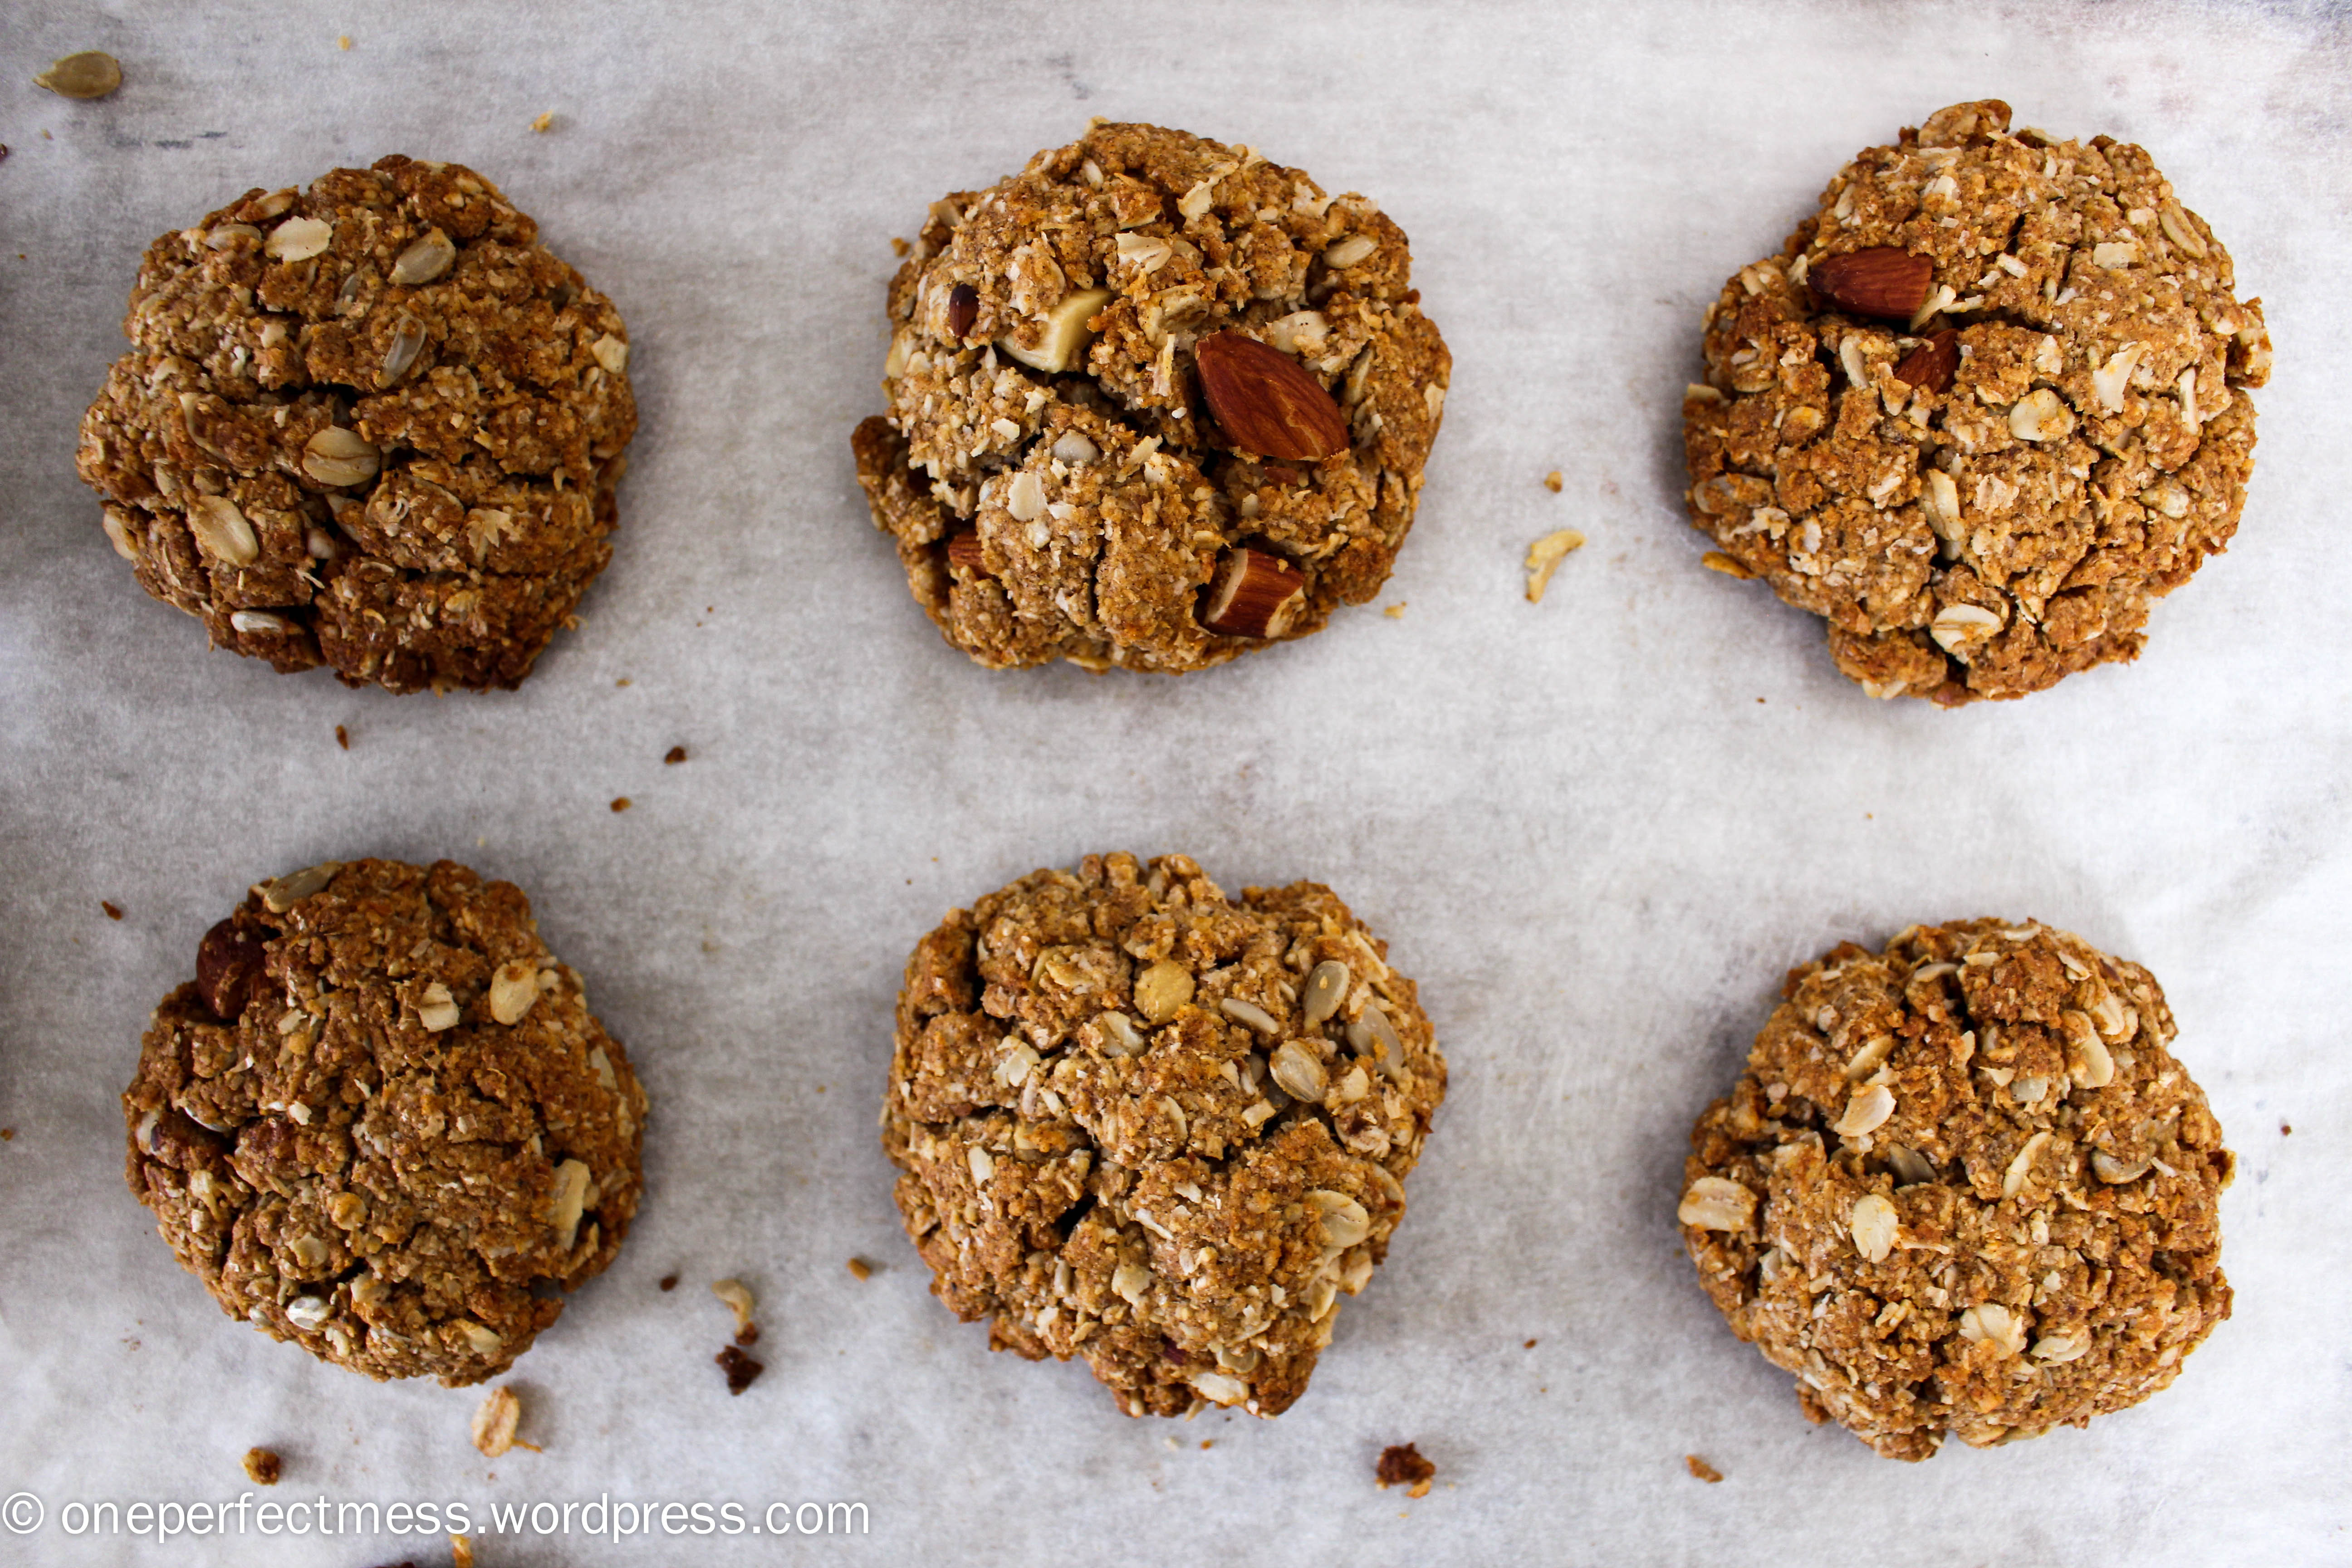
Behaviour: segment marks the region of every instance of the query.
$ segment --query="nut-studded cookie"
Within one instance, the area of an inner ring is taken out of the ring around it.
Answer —
[[[1366,197],[1328,195],[1310,178],[1249,150],[1149,125],[1097,123],[1076,143],[1037,154],[1019,175],[939,201],[887,294],[894,335],[884,376],[890,412],[858,426],[853,450],[876,524],[895,539],[914,595],[951,643],[992,668],[1072,663],[1182,673],[1322,628],[1334,608],[1377,594],[1411,525],[1450,374],[1450,355],[1411,287],[1406,236]]]
[[[521,891],[445,860],[428,868],[365,859],[327,864],[264,883],[202,940],[194,982],[180,985],[157,1008],[123,1104],[130,1132],[127,1180],[176,1254],[228,1312],[322,1358],[380,1379],[430,1374],[455,1387],[502,1373],[562,1312],[559,1295],[602,1271],[614,1258],[638,1203],[646,1097],[621,1047],[588,1011],[580,977],[548,952]]]
[[[134,347],[115,364],[81,425],[79,471],[105,499],[104,531],[149,593],[203,619],[213,643],[294,671],[326,664],[346,683],[404,690],[516,687],[610,557],[616,484],[635,422],[625,327],[612,303],[537,242],[537,226],[485,178],[461,166],[389,156],[369,169],[336,169],[303,190],[257,191],[149,247],[123,326]]]
[[[1983,920],[1906,930],[1877,954],[1850,942],[1791,972],[1730,1096],[1710,1106],[1696,1125],[1678,1218],[1703,1285],[1737,1334],[1798,1377],[1798,1400],[1811,1420],[1837,1419],[1883,1455],[1916,1461],[1951,1435],[1983,1447],[2134,1405],[2171,1382],[2184,1357],[2230,1312],[2231,1294],[2221,1268],[2218,1200],[2233,1167],[2204,1095],[2168,1047],[2177,1030],[2153,975],[2050,927]]]
[[[2237,300],[2230,255],[2138,147],[2099,136],[2082,143],[2009,128],[2009,106],[1993,100],[1950,106],[1846,166],[1779,254],[1741,269],[1706,312],[1706,379],[1684,399],[1691,518],[1720,548],[1709,563],[1765,580],[1787,603],[1825,617],[1835,665],[1875,697],[1922,696],[1943,705],[2023,696],[2091,666],[2137,657],[2151,602],[2180,585],[2235,533],[2252,465],[2255,412],[2244,390],[2265,382],[2271,353],[2259,300]]]
[[[1272,1417],[1297,1399],[1332,1331],[1339,1296],[1361,1290],[1405,1210],[1404,1188],[1445,1087],[1446,1069],[1411,982],[1390,968],[1381,944],[1328,889],[1306,881],[1227,899],[1189,858],[1087,858],[1076,873],[1039,870],[951,914],[911,955],[898,1005],[896,1047],[882,1120],[884,1149],[901,1171],[896,1199],[941,1300],[965,1320],[991,1321],[991,1344],[1031,1359],[1083,1357],[1129,1415],[1179,1415],[1213,1403]]]

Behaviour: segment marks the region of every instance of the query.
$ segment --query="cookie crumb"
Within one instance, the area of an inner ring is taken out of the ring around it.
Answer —
[[[1384,616],[1392,619],[1402,619],[1407,607],[1406,602],[1401,602],[1384,607],[1383,612]]]
[[[874,1271],[873,1266],[862,1258],[853,1256],[848,1260],[846,1266],[849,1273],[856,1279],[862,1281],[870,1278]]]
[[[1213,1447],[1213,1439],[1202,1439],[1198,1447],[1204,1452]]]
[[[1724,1479],[1721,1473],[1696,1454],[1685,1455],[1685,1464],[1689,1473],[1694,1477],[1709,1484],[1718,1483]]]
[[[266,1448],[256,1447],[248,1450],[243,1458],[242,1464],[245,1473],[256,1485],[271,1486],[277,1484],[282,1475],[282,1461],[279,1455]]]
[[[1523,1348],[1531,1350],[1537,1346],[1538,1341],[1535,1338],[1530,1338],[1524,1342]]]
[[[103,911],[109,919],[119,921],[124,917],[121,909],[110,900],[101,900],[100,904]]]
[[[616,797],[610,803],[610,810],[616,814],[624,812],[629,809],[633,804],[630,797],[625,795]]]
[[[500,1385],[487,1397],[472,1417],[471,1433],[474,1445],[485,1457],[499,1458],[517,1445],[517,1431],[521,1412],[519,1399],[509,1385]]]
[[[338,36],[337,44],[340,50],[348,51],[352,48],[352,38],[348,35]]]
[[[475,1568],[475,1559],[470,1536],[451,1531],[450,1540],[452,1557],[452,1568]]]
[[[1543,483],[1546,489],[1554,493],[1560,493],[1564,487],[1564,476],[1560,470],[1552,470],[1544,477]]]
[[[753,1320],[754,1300],[751,1291],[738,1280],[730,1278],[713,1282],[710,1288],[713,1295],[729,1308],[736,1321],[736,1344],[747,1346],[757,1342],[760,1330]]]
[[[2283,1122],[2280,1129],[2282,1136],[2287,1136],[2292,1134],[2293,1130],[2291,1125]]]
[[[339,748],[347,752],[350,748],[350,741],[348,731],[345,726],[339,724],[333,729]]]
[[[536,133],[544,133],[550,130],[554,121],[554,114],[551,111],[537,116],[530,123],[530,129]]]
[[[667,1292],[675,1289],[679,1281],[679,1275],[673,1273],[662,1278],[658,1282],[658,1288],[661,1291]]]
[[[676,765],[688,760],[688,751],[683,745],[671,747],[663,759],[666,764]]]
[[[740,1395],[764,1370],[763,1363],[751,1357],[736,1346],[729,1345],[713,1359],[724,1370],[730,1395]]]
[[[1709,569],[1740,580],[1749,580],[1755,574],[1734,558],[1719,551],[1709,551],[1702,558],[1702,564]]]
[[[1376,1468],[1376,1483],[1383,1489],[1401,1484],[1409,1486],[1408,1496],[1417,1499],[1427,1495],[1435,1471],[1433,1464],[1418,1453],[1416,1443],[1387,1447],[1380,1456]]]
[[[1538,603],[1543,597],[1554,571],[1561,560],[1586,542],[1585,536],[1573,529],[1563,529],[1544,535],[1530,545],[1526,561],[1528,575],[1526,596],[1529,603]]]
[[[0,1142],[13,1141],[17,1131],[12,1127],[0,1128]]]
[[[616,679],[616,688],[627,688],[633,684],[631,678],[623,677]]]
[[[891,237],[890,243],[894,256],[902,258],[908,254],[911,248],[909,243],[902,237]]]

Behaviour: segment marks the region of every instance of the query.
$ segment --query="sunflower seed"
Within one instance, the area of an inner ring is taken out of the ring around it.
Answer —
[[[2092,1167],[2098,1179],[2109,1184],[2121,1184],[2137,1180],[2147,1173],[2152,1163],[2147,1159],[2126,1162],[2105,1151],[2095,1151],[2091,1157]]]
[[[297,262],[311,258],[326,251],[332,241],[332,223],[314,217],[298,216],[286,219],[271,231],[264,246],[266,255],[283,262]]]
[[[341,862],[328,861],[255,886],[251,890],[261,896],[268,910],[273,913],[283,913],[295,903],[321,890],[342,867]]]
[[[1888,1164],[1906,1185],[1935,1181],[1935,1168],[1922,1153],[1903,1144],[1888,1142],[1881,1151]]]
[[[566,1159],[555,1169],[550,1224],[556,1234],[558,1249],[567,1251],[574,1245],[578,1225],[584,1210],[591,1172],[584,1163],[576,1159]]]
[[[1373,254],[1378,248],[1378,241],[1369,236],[1358,234],[1341,240],[1324,250],[1322,258],[1326,265],[1335,269],[1343,269],[1355,266]]]
[[[1355,1019],[1349,1024],[1346,1033],[1350,1047],[1360,1056],[1372,1057],[1380,1069],[1392,1076],[1402,1070],[1404,1057],[1402,1041],[1395,1028],[1377,1004],[1368,1002]]]
[[[405,249],[394,262],[389,273],[389,281],[399,286],[415,287],[435,280],[446,272],[456,258],[456,247],[444,232],[436,226]]]
[[[394,331],[381,364],[378,374],[379,386],[388,387],[397,383],[415,363],[425,343],[425,334],[424,325],[413,316],[404,313],[395,321]]]
[[[266,612],[251,610],[238,610],[232,613],[230,619],[233,630],[248,635],[280,635],[291,630],[291,624],[281,617]]]
[[[338,426],[327,426],[312,437],[305,445],[301,466],[310,477],[324,485],[342,487],[361,485],[374,478],[380,469],[381,456],[377,447],[352,430]]]
[[[1275,1081],[1285,1092],[1300,1100],[1319,1103],[1328,1090],[1328,1075],[1322,1064],[1297,1041],[1285,1041],[1271,1057],[1271,1074]]]
[[[1270,1037],[1282,1034],[1282,1025],[1262,1008],[1245,1001],[1229,997],[1220,1001],[1220,1010],[1226,1016]]]
[[[58,59],[34,79],[34,84],[68,99],[87,100],[103,98],[120,89],[123,73],[114,58],[101,51],[81,51]]]
[[[287,1302],[284,1310],[287,1320],[299,1329],[313,1331],[325,1323],[333,1313],[327,1300],[308,1295],[296,1297]]]
[[[252,563],[259,553],[258,541],[249,522],[234,502],[222,496],[199,496],[187,513],[190,531],[205,552],[231,566],[241,567]]]
[[[1346,994],[1351,981],[1350,972],[1343,961],[1326,960],[1315,966],[1307,978],[1303,1011],[1305,1022],[1310,1026],[1320,1025],[1336,1012]]]

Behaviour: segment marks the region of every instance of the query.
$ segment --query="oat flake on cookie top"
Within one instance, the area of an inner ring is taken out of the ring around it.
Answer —
[[[1338,195],[1254,151],[1150,125],[1097,123],[1075,143],[1037,154],[1019,175],[940,200],[888,292],[893,337],[884,374],[889,411],[859,425],[852,444],[875,523],[894,538],[913,594],[952,644],[992,668],[1050,662],[1182,673],[1320,629],[1338,606],[1369,601],[1387,578],[1414,515],[1424,464],[1441,419],[1451,357],[1411,285],[1406,236],[1366,197]]]
[[[2080,142],[2011,127],[2008,105],[1986,100],[1944,108],[1891,145],[1867,149],[1837,175],[1779,254],[1742,268],[1706,311],[1706,378],[1684,397],[1691,517],[1740,574],[1761,577],[1788,603],[1824,617],[1836,666],[1875,697],[1921,696],[1946,706],[2023,696],[2097,664],[2137,657],[2153,600],[2179,586],[2235,533],[2252,465],[2255,411],[2245,391],[2266,381],[2271,352],[2259,300],[2237,300],[2230,255],[2137,146],[2100,136]]]

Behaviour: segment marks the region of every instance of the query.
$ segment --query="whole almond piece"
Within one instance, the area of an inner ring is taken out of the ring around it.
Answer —
[[[262,943],[240,932],[233,920],[225,920],[213,926],[201,941],[197,959],[197,987],[207,1007],[218,1017],[234,1024],[265,973],[265,951]]]
[[[1312,463],[1349,448],[1349,424],[1332,397],[1307,371],[1286,354],[1242,333],[1227,330],[1202,339],[1194,346],[1195,363],[1203,396],[1234,449],[1263,457]]]
[[[1880,247],[1824,258],[1811,266],[1807,282],[1820,303],[1853,314],[1908,321],[1928,297],[1934,270],[1931,259],[1893,247]]]
[[[988,575],[982,555],[982,548],[975,530],[964,530],[950,535],[947,542],[946,555],[950,567],[963,567],[979,575]]]
[[[1278,637],[1286,632],[1304,601],[1304,575],[1276,556],[1246,547],[1235,547],[1221,561],[1209,586],[1201,622],[1205,628],[1222,635],[1262,638]]]
[[[1932,334],[1904,356],[1894,370],[1895,377],[1906,384],[1940,394],[1948,390],[1956,375],[1959,360],[1958,330],[1946,329]]]

